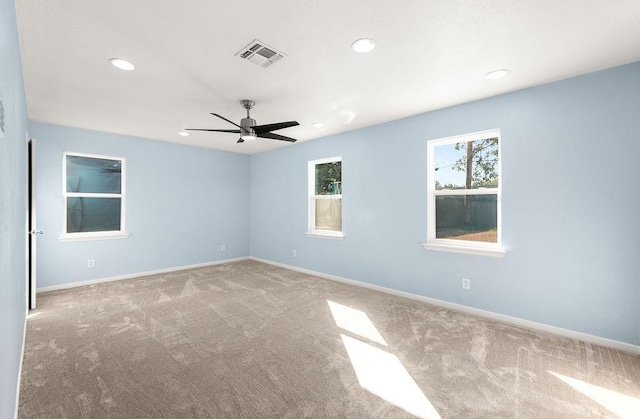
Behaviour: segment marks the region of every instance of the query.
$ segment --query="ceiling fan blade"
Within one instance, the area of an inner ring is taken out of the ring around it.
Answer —
[[[233,133],[240,133],[240,130],[229,130],[211,129],[184,129],[187,131],[201,131],[214,132]]]
[[[289,121],[287,122],[275,123],[273,124],[259,125],[252,127],[257,134],[278,130],[299,125],[298,121]]]
[[[211,113],[211,115],[213,115],[230,123],[235,126],[239,128],[243,128],[242,127],[228,119],[220,115],[215,113]]]
[[[296,142],[297,140],[293,138],[284,136],[277,134],[269,132],[265,132],[267,133],[261,133],[257,134],[257,137],[279,140],[291,142]]]

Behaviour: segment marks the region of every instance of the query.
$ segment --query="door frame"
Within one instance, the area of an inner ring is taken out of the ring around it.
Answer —
[[[27,304],[30,311],[36,308],[36,297],[37,281],[36,260],[37,235],[33,232],[37,231],[36,216],[36,143],[35,139],[31,139],[27,132],[27,228],[27,250]]]

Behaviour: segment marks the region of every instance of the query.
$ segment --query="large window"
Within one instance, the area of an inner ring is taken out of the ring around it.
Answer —
[[[63,239],[80,239],[126,237],[125,230],[124,208],[125,202],[125,160],[120,158],[71,153],[65,153],[63,164],[63,191],[65,210]]]
[[[341,157],[335,157],[331,158],[309,161],[309,230],[308,235],[332,238],[343,238],[342,224],[342,161]]]
[[[500,161],[500,130],[494,130],[428,141],[428,170],[429,192],[428,225],[428,241],[424,246],[431,249],[500,256],[504,254],[501,244],[501,190]]]

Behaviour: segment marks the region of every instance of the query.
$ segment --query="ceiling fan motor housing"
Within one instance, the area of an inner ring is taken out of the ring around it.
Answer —
[[[242,106],[246,109],[247,113],[247,117],[242,119],[240,124],[241,128],[241,139],[255,139],[256,137],[255,131],[251,128],[257,125],[256,120],[250,117],[250,111],[255,105],[255,101],[246,99],[240,101]]]
[[[246,139],[254,139],[256,138],[256,134],[252,127],[256,126],[256,120],[252,118],[246,117],[248,118],[243,118],[241,121],[241,138]]]
[[[255,119],[247,117],[248,118],[242,118],[240,126],[245,129],[248,129],[253,127],[257,125]]]

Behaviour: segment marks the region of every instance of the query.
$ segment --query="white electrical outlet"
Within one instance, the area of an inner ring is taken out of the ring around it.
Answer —
[[[465,290],[470,290],[471,286],[470,279],[464,278],[462,280],[462,288]]]
[[[295,259],[297,256],[297,251],[295,250],[293,250],[292,255]]]
[[[93,259],[88,259],[87,262],[87,267],[90,268],[94,268],[95,266],[95,260]]]
[[[227,251],[226,250],[226,246],[225,245],[221,245],[220,247],[220,251],[223,252]]]

